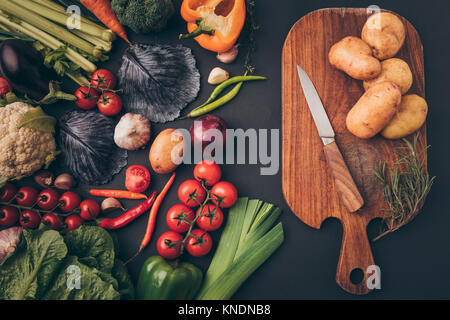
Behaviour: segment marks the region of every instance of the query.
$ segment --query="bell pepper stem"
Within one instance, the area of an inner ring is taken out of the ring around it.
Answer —
[[[49,86],[49,93],[42,99],[37,103],[42,104],[52,104],[59,100],[75,101],[77,98],[73,95],[60,91],[60,88],[58,83],[54,81],[50,81]]]
[[[202,34],[214,35],[215,30],[209,27],[204,26],[201,20],[198,24],[198,26],[195,30],[190,33],[186,34],[181,34],[179,35],[179,39],[187,39],[194,38]]]

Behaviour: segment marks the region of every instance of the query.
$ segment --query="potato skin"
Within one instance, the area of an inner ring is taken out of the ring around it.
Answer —
[[[183,135],[178,131],[174,129],[166,129],[160,133],[155,139],[151,147],[149,155],[149,159],[152,167],[155,172],[161,174],[167,174],[172,172],[180,165],[172,162],[172,154],[182,157],[184,150]]]
[[[411,70],[409,66],[404,60],[396,58],[393,58],[385,60],[381,62],[382,69],[381,73],[376,79],[368,80],[364,81],[363,86],[366,91],[375,85],[379,83],[388,81],[393,82],[400,86],[402,94],[406,94],[412,86],[413,82],[413,76]]]
[[[349,112],[346,119],[346,125],[348,130],[357,137],[364,139],[369,139],[373,137],[386,127],[393,117],[401,100],[401,94],[400,87],[396,84],[392,82],[384,82],[374,86],[365,93]]]
[[[396,15],[386,12],[380,12],[369,17],[363,28],[361,38],[372,48],[374,56],[379,59],[382,60],[388,59],[394,57],[399,52],[405,41],[406,33],[404,24]]]
[[[388,125],[382,130],[381,135],[388,139],[401,139],[419,130],[422,126],[425,123],[428,111],[428,106],[426,100],[415,94],[414,94],[404,96],[396,114],[394,116]]]
[[[368,80],[377,77],[381,72],[381,64],[377,59],[373,57],[371,48],[363,41],[356,37],[350,36],[344,38],[333,46],[332,47],[329,52],[329,60],[332,65],[338,69],[343,71],[353,78],[359,80]]]

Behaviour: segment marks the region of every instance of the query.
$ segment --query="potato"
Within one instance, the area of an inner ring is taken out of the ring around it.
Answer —
[[[149,155],[150,162],[153,169],[156,173],[163,174],[167,174],[172,172],[178,167],[181,162],[184,152],[184,148],[183,135],[178,131],[174,129],[166,129],[159,134],[155,139],[151,147]]]
[[[368,139],[373,137],[386,127],[393,117],[402,99],[400,87],[396,84],[392,82],[384,82],[374,86],[364,93],[364,94],[347,115],[346,122],[347,129],[356,136],[363,139]]]
[[[331,47],[329,54],[329,60],[332,65],[338,69],[343,71],[353,78],[359,80],[368,80],[377,77],[381,72],[381,64],[377,59],[373,57],[371,48],[362,40],[356,37],[349,36],[343,39]]]
[[[394,57],[400,50],[404,43],[406,35],[405,26],[399,17],[391,13],[385,12],[380,12],[369,17],[363,28],[361,38],[372,48],[374,56],[379,59],[382,60],[388,59]]]
[[[366,91],[375,85],[379,83],[388,81],[393,82],[400,86],[402,94],[407,93],[411,87],[413,82],[413,76],[409,66],[406,62],[400,59],[395,58],[385,60],[381,63],[382,69],[381,74],[377,78],[370,80],[364,81],[363,86]]]
[[[422,126],[425,123],[428,111],[428,106],[426,101],[421,97],[414,94],[404,96],[396,114],[386,127],[382,130],[381,135],[388,139],[399,139],[407,136],[419,130]]]

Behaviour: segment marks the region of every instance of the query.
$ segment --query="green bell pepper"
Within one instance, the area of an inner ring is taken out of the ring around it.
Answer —
[[[136,298],[139,300],[192,300],[202,284],[203,276],[202,271],[193,265],[188,263],[175,261],[174,263],[169,263],[159,256],[154,256],[147,259],[141,269],[136,290]]]

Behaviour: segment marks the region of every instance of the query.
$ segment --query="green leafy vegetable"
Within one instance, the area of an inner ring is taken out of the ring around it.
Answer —
[[[36,107],[25,113],[21,121],[18,126],[18,128],[24,127],[37,130],[46,133],[54,133],[55,129],[56,119],[53,117],[48,115],[43,111],[41,107]]]

